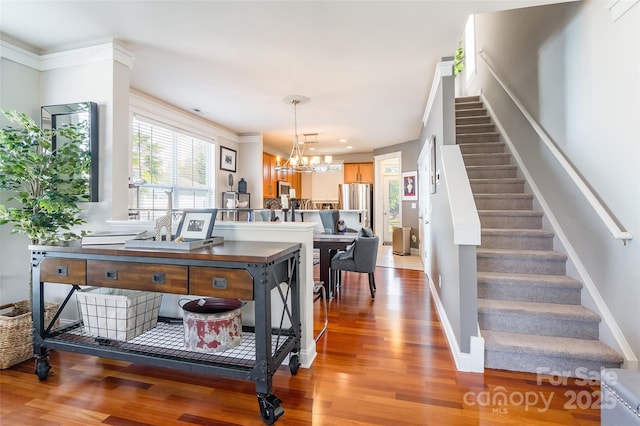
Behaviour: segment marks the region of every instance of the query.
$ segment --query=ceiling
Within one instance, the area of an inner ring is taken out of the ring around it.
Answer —
[[[315,154],[371,153],[376,148],[413,140],[418,137],[435,67],[441,57],[453,55],[469,14],[557,2],[532,0],[474,1],[194,1],[44,1],[0,0],[0,31],[6,41],[16,42],[40,54],[93,45],[113,40],[128,48],[135,58],[130,78],[132,87],[186,110],[198,109],[203,117],[240,134],[262,134],[266,146],[285,153],[290,149],[294,131],[293,106],[282,101],[287,95],[305,95],[311,102],[297,107],[298,133],[318,133]]]

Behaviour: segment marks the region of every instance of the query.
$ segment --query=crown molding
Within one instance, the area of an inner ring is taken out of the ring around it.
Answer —
[[[14,45],[5,41],[0,41],[0,56],[39,71],[45,71],[111,60],[123,64],[129,68],[132,68],[134,59],[132,53],[128,50],[114,42],[110,42],[88,47],[75,49],[54,53],[40,55]]]
[[[40,66],[41,60],[40,55],[34,53],[9,43],[3,40],[0,40],[0,57],[1,57],[37,70],[40,70]]]

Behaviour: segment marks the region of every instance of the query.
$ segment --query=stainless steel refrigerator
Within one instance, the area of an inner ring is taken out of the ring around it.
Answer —
[[[363,213],[362,224],[363,226],[373,229],[373,184],[357,183],[352,183],[350,184],[339,184],[339,201],[338,208],[344,210],[367,210]]]

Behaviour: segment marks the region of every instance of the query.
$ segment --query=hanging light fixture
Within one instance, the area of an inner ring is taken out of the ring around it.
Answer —
[[[326,164],[322,164],[320,157],[316,156],[310,158],[304,155],[304,149],[307,136],[314,136],[316,137],[313,143],[317,143],[317,133],[313,134],[305,134],[305,140],[300,142],[297,129],[297,105],[307,103],[311,100],[308,97],[299,95],[291,95],[283,98],[283,102],[294,105],[294,137],[292,149],[288,159],[282,164],[278,163],[275,168],[276,171],[303,172],[323,171],[326,170]],[[331,155],[324,158],[331,158]]]

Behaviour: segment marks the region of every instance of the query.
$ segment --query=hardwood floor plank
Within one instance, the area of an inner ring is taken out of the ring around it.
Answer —
[[[282,399],[285,413],[278,421],[277,425],[522,425],[566,425],[593,426],[599,424],[599,409],[595,405],[582,408],[571,406],[570,396],[579,394],[596,399],[600,384],[527,373],[488,370],[483,374],[457,372],[428,289],[428,281],[420,270],[376,268],[377,299],[371,300],[365,274],[344,273],[342,287],[336,298],[329,302],[329,329],[317,344],[318,355],[312,367],[291,375],[288,366],[281,366],[273,377],[273,393]],[[47,380],[39,383],[32,360],[0,372],[0,423],[4,426],[57,425],[261,425],[254,383],[57,351],[51,351],[52,370]],[[315,303],[314,316],[318,325],[322,321],[321,304]]]

